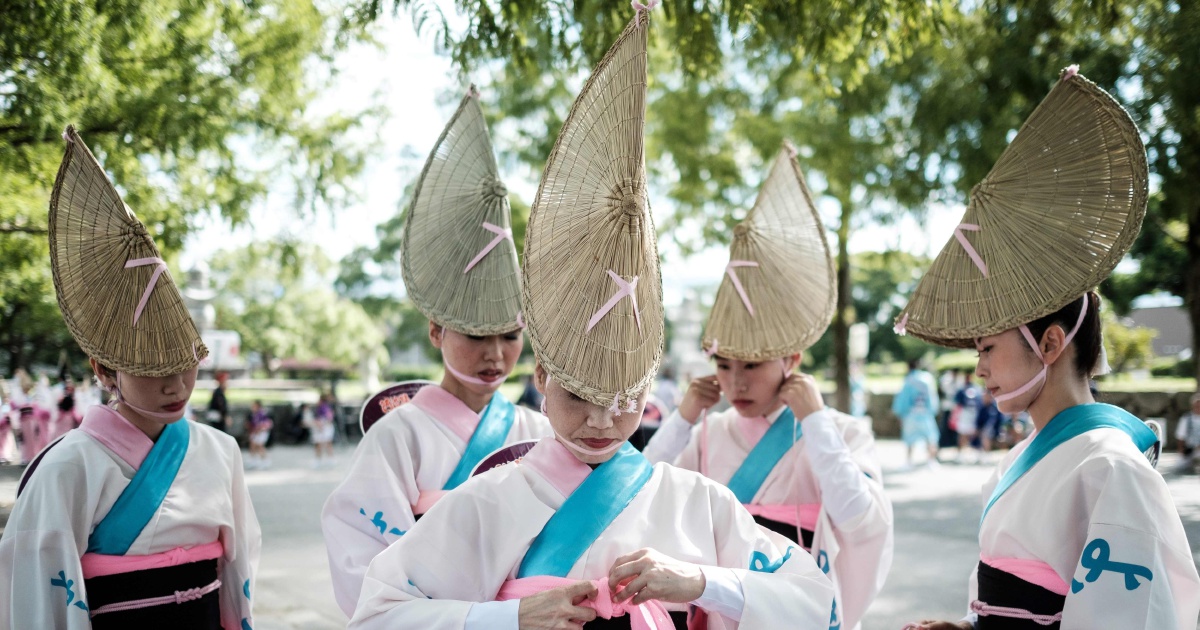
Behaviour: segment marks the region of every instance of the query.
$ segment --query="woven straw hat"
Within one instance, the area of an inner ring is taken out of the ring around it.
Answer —
[[[947,347],[973,347],[973,339],[1015,328],[1060,310],[1105,279],[1135,241],[1146,209],[1148,170],[1144,146],[1131,116],[1107,93],[1078,73],[1073,65],[1028,119],[986,178],[973,188],[964,219],[917,286],[911,300],[897,320],[896,330]]]
[[[208,351],[159,252],[147,231],[124,202],[72,125],[65,130],[66,150],[56,178],[50,202],[49,241],[53,276],[58,303],[67,325],[79,345],[90,356],[109,368],[131,375],[153,377],[172,375],[197,367]]]
[[[648,14],[640,9],[595,69],[573,105],[546,166],[532,210],[525,242],[524,271],[524,304],[532,345],[541,364],[564,388],[593,403],[627,411],[653,380],[662,359],[664,337],[662,294],[655,231],[647,199],[644,154]]]
[[[404,280],[409,297],[428,319],[458,332],[471,335],[505,334],[519,328],[520,278],[516,251],[512,237],[508,191],[500,180],[487,125],[479,105],[478,93],[472,85],[432,150],[417,183],[405,220],[401,260]]]
[[[835,309],[836,283],[833,263],[821,221],[790,144],[785,144],[775,161],[754,205],[743,222],[735,227],[729,262],[701,342],[708,353],[745,361],[758,361],[778,358],[801,352],[816,342],[828,327]]]

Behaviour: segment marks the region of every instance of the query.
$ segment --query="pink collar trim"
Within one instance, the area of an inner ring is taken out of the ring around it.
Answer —
[[[591,472],[591,468],[580,460],[554,437],[541,439],[522,459],[522,464],[527,465],[552,484],[561,495],[568,498]]]
[[[749,445],[751,449],[760,441],[770,427],[779,417],[787,407],[782,406],[767,416],[751,417],[745,417],[738,414],[736,418],[736,424]]]
[[[428,385],[419,390],[410,402],[442,423],[465,442],[469,442],[480,420],[481,416],[473,411],[460,399],[438,385]]]
[[[155,444],[147,435],[114,410],[104,405],[94,405],[87,410],[79,428],[84,432],[112,451],[135,470],[139,468]]]

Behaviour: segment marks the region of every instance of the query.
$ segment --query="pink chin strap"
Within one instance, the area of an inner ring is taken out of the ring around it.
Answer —
[[[463,382],[483,386],[494,386],[504,382],[507,378],[509,374],[504,374],[493,380],[486,380],[473,376],[469,375],[454,368],[449,362],[443,353],[443,362],[445,369],[457,379]],[[442,325],[440,334],[440,338],[444,339],[446,328]]]
[[[110,389],[110,393],[116,396],[117,402],[120,403],[144,416],[161,420],[176,421],[183,418],[184,410],[177,412],[160,412],[148,410],[134,405],[124,398],[121,390],[120,381],[121,372],[116,372],[116,384]]]
[[[1050,365],[1045,359],[1038,345],[1027,325],[1023,325],[1018,328],[1036,356],[1043,361],[1043,367],[1041,371],[1023,386],[1012,392],[994,397],[996,402],[1004,402],[1020,396],[1026,393],[1036,386],[1043,386]],[[1081,327],[1089,305],[1088,295],[1084,293],[1082,306],[1075,325],[1067,335],[1063,343],[1064,347],[1071,342]],[[1033,397],[1035,401],[1041,392],[1039,388],[1039,393]]]
[[[614,452],[620,448],[624,443],[623,441],[617,441],[612,445],[603,449],[592,449],[576,445],[570,440],[556,433],[562,443],[569,448],[579,453],[590,456],[603,456]]]

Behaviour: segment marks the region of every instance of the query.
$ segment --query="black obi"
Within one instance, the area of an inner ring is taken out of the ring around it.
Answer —
[[[755,514],[753,517],[758,524],[795,542],[800,542],[805,550],[812,550],[814,531],[801,528],[782,522],[766,518]]]
[[[1052,616],[1062,612],[1065,605],[1065,595],[1059,595],[1042,587],[980,562],[977,571],[979,601],[988,605],[1022,609],[1040,615]],[[1042,625],[1030,620],[980,614],[976,630],[1057,630],[1061,625],[1058,621],[1050,625]]]
[[[207,587],[218,579],[218,559],[210,559],[179,565],[89,578],[85,580],[88,607],[94,613],[105,606],[159,597],[173,596],[177,593]],[[168,628],[172,630],[221,630],[219,588],[196,599],[179,603],[175,601],[141,608],[103,612],[92,617],[91,622],[93,630],[127,630],[131,628]]]

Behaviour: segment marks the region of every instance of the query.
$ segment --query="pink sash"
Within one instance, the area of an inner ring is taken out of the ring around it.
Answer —
[[[991,558],[981,555],[981,561],[987,565],[1015,576],[1021,579],[1046,589],[1060,596],[1066,596],[1069,591],[1068,584],[1047,564],[1038,560],[1009,558]]]
[[[442,490],[432,490],[428,491],[420,491],[417,502],[412,507],[414,516],[422,515],[429,511],[435,503],[448,493]]]
[[[152,555],[131,555],[123,556],[86,553],[80,558],[84,579],[152,569],[177,566],[194,562],[219,558],[225,552],[220,540],[186,549],[178,548]]]
[[[633,607],[629,602],[614,603],[606,578],[591,581],[598,591],[596,598],[583,601],[580,605],[593,608],[599,617],[607,619],[623,616],[627,614],[631,616],[631,630],[673,630],[675,626],[668,612],[662,603],[655,599]],[[531,596],[551,589],[575,584],[578,580],[548,576],[539,576],[505,581],[496,597],[496,601],[506,601]]]

